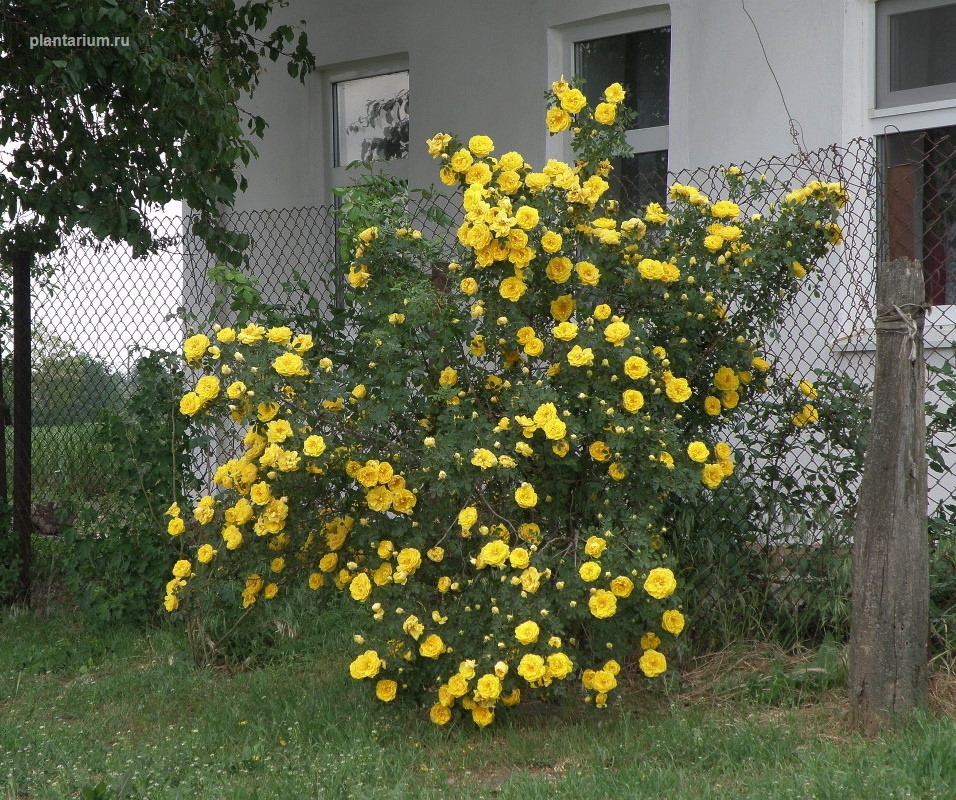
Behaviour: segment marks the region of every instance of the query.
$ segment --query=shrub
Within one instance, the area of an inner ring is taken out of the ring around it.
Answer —
[[[577,88],[560,81],[549,92],[547,120],[552,133],[571,125],[578,163],[549,162],[536,172],[514,151],[495,157],[491,139],[475,135],[466,144],[443,132],[427,142],[445,184],[461,189],[460,257],[445,268],[451,285],[436,289],[444,241],[423,236],[388,180],[356,189],[366,199],[382,187],[373,218],[343,232],[350,244],[348,326],[325,342],[280,326],[247,325],[192,335],[184,344],[185,360],[203,374],[179,403],[182,414],[211,424],[224,419],[246,449],[215,471],[216,489],[187,510],[175,502],[168,511],[170,534],[187,537],[195,552],[174,565],[165,608],[201,614],[191,603],[203,583],[230,578],[239,584],[246,609],[269,602],[294,575],[314,589],[343,590],[369,611],[349,670],[387,704],[398,696],[426,705],[435,724],[446,724],[460,708],[485,726],[501,707],[583,685],[584,698],[602,708],[615,688],[621,663],[638,644],[638,665],[649,678],[667,670],[666,652],[684,625],[665,522],[674,505],[707,503],[734,469],[734,450],[719,432],[765,385],[770,364],[761,357],[760,340],[814,263],[840,235],[834,219],[846,197],[840,185],[814,182],[769,205],[767,213],[742,218],[737,200],[768,195],[769,186],[729,169],[727,197],[712,201],[692,186],[673,185],[669,209],[654,203],[634,215],[607,198],[609,158],[625,152],[623,91],[614,84],[592,113]],[[816,412],[808,400],[799,410],[801,425],[814,425]]]
[[[92,460],[87,469],[106,475],[104,494],[79,504],[75,525],[67,530],[64,567],[68,583],[87,619],[95,624],[142,623],[154,618],[162,608],[156,597],[164,583],[169,560],[180,554],[180,543],[158,532],[170,495],[182,499],[196,491],[197,483],[191,463],[191,451],[199,442],[191,436],[189,421],[171,409],[171,400],[179,396],[186,376],[176,355],[156,351],[138,360],[130,395],[123,410],[106,409],[100,412],[96,435],[97,447],[86,454]]]

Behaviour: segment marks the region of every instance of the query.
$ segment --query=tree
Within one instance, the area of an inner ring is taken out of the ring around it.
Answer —
[[[7,221],[0,233],[0,260],[13,265],[14,323],[14,373],[21,377],[18,396],[29,397],[29,275],[36,256],[52,252],[67,232],[87,228],[96,238],[127,242],[137,256],[155,245],[146,221],[148,210],[174,200],[185,201],[196,215],[192,230],[216,258],[238,264],[245,240],[222,227],[217,216],[247,186],[239,171],[256,153],[252,138],[263,134],[266,120],[241,108],[242,98],[252,95],[259,83],[263,59],[287,58],[289,75],[302,79],[314,65],[305,34],[286,24],[270,27],[270,18],[287,0],[5,0],[0,9],[0,216]],[[29,403],[15,404],[14,528],[19,529],[21,570],[18,594],[26,599],[29,592],[29,475],[21,470],[18,482],[16,463],[29,460]]]

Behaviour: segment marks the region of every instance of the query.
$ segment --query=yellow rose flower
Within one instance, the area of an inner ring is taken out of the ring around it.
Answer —
[[[539,213],[536,208],[527,205],[523,205],[516,210],[514,216],[515,224],[523,230],[530,230],[538,224],[539,220]]]
[[[561,680],[567,677],[573,670],[573,663],[567,655],[561,652],[558,652],[547,655],[547,669],[552,678]]]
[[[792,416],[791,421],[797,427],[803,427],[809,424],[817,422],[819,418],[819,412],[812,404],[805,404],[797,413]]]
[[[478,184],[483,186],[490,182],[492,175],[490,167],[485,162],[479,162],[471,165],[465,173],[464,182],[470,185]]]
[[[632,580],[628,577],[623,575],[613,578],[610,584],[610,589],[613,594],[620,598],[626,598],[630,596],[633,590],[634,585]]]
[[[185,522],[179,517],[174,517],[167,523],[167,531],[169,535],[174,536],[181,535],[185,530]]]
[[[512,302],[516,302],[523,296],[527,289],[527,285],[519,278],[512,276],[502,280],[499,286],[499,292],[500,296]]]
[[[617,687],[617,681],[615,675],[611,672],[605,669],[594,671],[594,674],[591,679],[591,683],[594,690],[598,692],[605,693],[609,692]]]
[[[511,566],[516,569],[523,569],[527,568],[530,562],[530,557],[529,552],[524,548],[518,547],[511,550],[508,559]]]
[[[440,637],[436,634],[430,634],[419,644],[419,652],[423,657],[436,659],[447,650],[446,646]]]
[[[647,205],[644,217],[644,220],[653,224],[664,224],[668,221],[669,216],[658,203],[654,202]]]
[[[185,394],[180,400],[179,409],[180,413],[187,416],[193,416],[203,407],[203,401],[196,392],[190,391]]]
[[[442,726],[448,723],[452,717],[452,713],[450,709],[440,703],[436,703],[430,708],[429,717],[432,722],[437,725]]]
[[[594,110],[594,119],[598,122],[605,125],[611,125],[615,122],[616,116],[616,105],[611,103],[599,103]]]
[[[556,321],[561,322],[567,321],[575,309],[576,303],[571,295],[562,295],[550,303],[550,312],[552,316]]]
[[[523,508],[530,508],[537,505],[538,497],[533,487],[530,483],[524,482],[516,489],[514,496],[518,505]]]
[[[285,377],[300,376],[307,375],[309,371],[304,368],[304,363],[302,357],[293,352],[289,352],[277,357],[272,363],[273,369],[279,374]]]
[[[457,384],[458,377],[457,370],[451,367],[445,367],[440,374],[439,379],[439,385],[446,387],[451,387]]]
[[[398,685],[394,680],[383,679],[376,682],[375,692],[377,699],[383,702],[390,702],[396,697]]]
[[[592,615],[599,619],[605,619],[615,615],[617,608],[617,598],[612,592],[598,588],[591,596],[588,603],[589,609]]]
[[[198,361],[206,352],[210,344],[209,338],[203,334],[197,334],[188,338],[184,341],[183,348],[184,356],[188,363],[192,364]]]
[[[254,344],[262,340],[266,332],[265,328],[254,323],[250,323],[237,334],[237,339],[243,344],[249,345]]]
[[[644,405],[644,396],[640,391],[629,389],[622,392],[622,404],[625,410],[631,413],[635,413],[641,409]]]
[[[677,583],[673,573],[669,568],[658,568],[651,569],[644,584],[644,589],[648,594],[656,599],[664,599],[672,594],[677,587]]]
[[[476,692],[482,699],[490,701],[497,700],[501,693],[502,686],[501,681],[496,674],[486,673],[479,678],[476,684]]]
[[[593,561],[589,561],[583,563],[579,569],[579,575],[582,580],[586,582],[592,582],[598,579],[601,575],[601,568],[599,563]]]
[[[569,278],[573,269],[573,264],[569,258],[562,256],[558,256],[549,260],[545,271],[548,278],[556,283],[565,283]]]
[[[638,270],[642,277],[647,280],[661,280],[664,276],[664,263],[658,260],[647,258],[643,258],[638,265]]]
[[[488,566],[498,566],[504,563],[510,552],[509,546],[504,542],[500,540],[493,540],[482,546],[477,557],[476,562],[479,569]]]
[[[404,548],[398,552],[397,558],[398,568],[408,574],[413,574],[420,566],[422,562],[421,554],[419,550],[415,548]]]
[[[662,628],[666,631],[676,636],[681,633],[685,626],[685,619],[683,615],[680,611],[671,609],[664,612],[662,616]]]
[[[323,437],[319,435],[311,434],[303,441],[303,451],[307,456],[314,457],[319,457],[326,451],[326,444]]]
[[[211,544],[205,544],[196,551],[196,560],[201,564],[207,564],[214,559],[219,551],[214,548]]]
[[[601,274],[599,269],[592,263],[588,261],[580,261],[575,266],[575,271],[579,280],[583,285],[592,286],[597,286],[600,281]]]
[[[449,161],[450,168],[456,172],[461,173],[465,172],[473,163],[473,156],[467,149],[460,149],[453,154]]]
[[[372,588],[372,584],[369,576],[365,573],[360,573],[350,582],[349,587],[350,594],[355,601],[363,602],[369,597]]]
[[[678,403],[682,403],[689,399],[692,393],[688,381],[684,378],[672,378],[667,384],[665,391],[666,396],[673,402]]]
[[[618,462],[613,462],[608,468],[608,475],[614,480],[621,481],[627,476],[627,472],[623,465]]]
[[[589,453],[592,459],[599,462],[605,462],[609,460],[611,456],[611,453],[606,443],[602,441],[594,441],[589,447]]]
[[[547,667],[545,661],[540,655],[534,654],[524,654],[519,662],[517,669],[517,673],[529,683],[533,683],[542,679],[547,675]]]
[[[515,637],[522,645],[528,645],[537,641],[540,631],[540,629],[537,623],[529,620],[518,625],[514,630]]]
[[[493,141],[490,137],[483,135],[475,135],[470,138],[468,144],[468,148],[474,156],[483,158],[491,153],[494,149],[494,145]]]
[[[554,107],[547,111],[545,120],[547,128],[551,134],[558,133],[568,129],[571,123],[571,115],[562,108]]]
[[[611,103],[620,103],[624,100],[625,92],[622,86],[619,82],[614,82],[605,89],[604,95],[606,100]]]
[[[460,282],[460,288],[463,293],[470,296],[476,294],[479,287],[477,282],[474,278],[466,277]]]
[[[541,249],[547,253],[554,253],[559,251],[563,243],[563,239],[561,235],[552,231],[546,231],[542,236],[540,241]]]
[[[172,573],[174,577],[182,579],[190,577],[192,574],[192,569],[191,564],[188,560],[182,559],[175,563],[172,569]]]
[[[447,146],[453,137],[448,134],[439,132],[426,141],[428,152],[433,158],[437,158],[444,153]]]
[[[474,526],[477,520],[477,509],[473,506],[467,506],[460,511],[458,517],[458,522],[462,529],[467,530]]]
[[[714,375],[713,382],[715,387],[721,391],[731,391],[739,389],[739,379],[736,372],[731,367],[720,367]]]
[[[564,341],[570,341],[577,337],[578,331],[578,327],[576,324],[568,322],[562,322],[554,328],[553,334],[555,338]]]
[[[609,324],[604,331],[604,339],[615,346],[622,346],[624,342],[630,335],[631,331],[630,326],[622,321],[617,321]]]
[[[383,664],[381,659],[375,650],[367,650],[352,661],[349,668],[351,677],[355,679],[373,678],[378,674]]]
[[[582,348],[577,344],[568,352],[567,360],[570,365],[575,367],[592,366],[594,361],[594,355],[591,348]]]
[[[652,678],[664,673],[667,669],[667,665],[665,656],[659,652],[653,649],[645,650],[639,661],[639,665],[642,671],[647,677]]]
[[[712,207],[711,212],[712,216],[716,218],[736,218],[740,213],[740,209],[738,205],[731,201],[724,200],[716,202]]]
[[[624,372],[630,378],[636,380],[645,377],[649,374],[649,367],[646,360],[637,356],[631,356],[624,362]]]
[[[704,443],[700,441],[692,441],[687,447],[687,454],[690,459],[698,463],[704,463],[710,455],[710,451]]]
[[[722,410],[722,402],[716,397],[710,395],[704,398],[704,409],[707,414],[711,416],[715,416],[720,414]]]
[[[584,94],[578,89],[569,89],[560,95],[560,104],[562,109],[571,114],[575,114],[582,110],[587,104],[587,100]]]

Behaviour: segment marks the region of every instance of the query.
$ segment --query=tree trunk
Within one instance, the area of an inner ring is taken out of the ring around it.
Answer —
[[[922,267],[918,261],[899,259],[878,268],[876,287],[876,359],[870,432],[854,530],[851,636],[849,650],[850,705],[854,721],[872,736],[902,713],[925,704],[927,695],[928,582],[927,485],[925,410],[925,369],[922,345],[924,289]]]

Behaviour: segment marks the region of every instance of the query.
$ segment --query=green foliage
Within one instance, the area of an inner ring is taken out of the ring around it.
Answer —
[[[14,145],[4,157],[0,178],[0,213],[14,221],[0,236],[0,251],[8,255],[15,248],[50,253],[63,235],[77,227],[89,229],[96,238],[126,242],[138,256],[153,246],[146,211],[175,199],[186,201],[199,217],[192,230],[220,258],[237,264],[246,241],[217,222],[221,207],[230,205],[247,184],[237,171],[256,154],[250,136],[262,137],[266,121],[239,109],[240,97],[254,93],[261,76],[263,59],[288,58],[288,73],[303,80],[314,64],[305,35],[284,24],[270,27],[269,18],[287,3],[282,0],[248,0],[236,3],[149,2],[64,2],[52,10],[43,0],[17,0],[6,4],[0,22],[0,39],[6,44],[0,64],[0,91],[4,98],[4,113],[0,121],[0,143]],[[105,37],[113,46],[89,47],[31,41],[31,36],[67,34],[79,30],[86,38]]]
[[[369,680],[379,700],[430,704],[432,721],[443,725],[459,707],[485,726],[499,709],[531,696],[552,697],[579,683],[587,700],[603,708],[623,662],[634,649],[645,676],[660,675],[684,621],[666,535],[675,509],[710,505],[736,467],[727,429],[766,389],[770,366],[760,355],[762,342],[816,260],[840,237],[834,219],[846,197],[841,185],[815,182],[789,192],[728,169],[726,197],[712,201],[693,187],[674,185],[668,210],[651,203],[640,217],[619,214],[617,203],[605,199],[610,158],[622,152],[625,117],[577,104],[568,88],[554,90],[548,103],[573,121],[583,156],[574,166],[553,161],[535,173],[516,152],[493,158],[494,142],[480,135],[463,144],[447,133],[428,142],[444,183],[461,188],[462,210],[456,259],[445,268],[446,238],[423,236],[402,182],[372,175],[346,197],[341,246],[350,253],[346,324],[327,338],[253,322],[187,338],[183,353],[202,375],[180,401],[180,412],[231,437],[237,454],[215,470],[215,489],[188,508],[171,507],[168,530],[197,550],[174,565],[164,606],[193,620],[204,615],[204,592],[231,580],[247,614],[264,613],[297,575],[312,588],[343,588],[368,614],[357,630],[351,676]],[[807,394],[786,419],[791,427],[813,429],[821,417]],[[766,213],[744,216],[738,202],[764,206]]]
[[[101,447],[89,454],[100,463],[90,464],[90,471],[99,470],[107,476],[102,496],[78,503],[76,524],[67,531],[64,565],[68,582],[88,620],[100,625],[122,622],[142,622],[152,619],[158,611],[156,595],[164,583],[168,560],[180,551],[175,542],[157,532],[170,497],[182,499],[197,487],[192,461],[194,448],[203,446],[206,441],[193,435],[187,421],[173,412],[172,400],[179,395],[185,377],[175,355],[157,351],[137,360],[130,396],[122,410],[107,409],[101,413],[96,432]]]
[[[857,493],[866,448],[870,402],[869,391],[842,375],[822,371],[814,378],[780,374],[775,368],[766,390],[751,404],[746,413],[732,420],[731,440],[741,442],[741,466],[729,480],[729,493],[707,507],[675,509],[673,545],[681,562],[697,573],[688,577],[693,587],[688,592],[708,617],[695,631],[700,648],[721,647],[739,638],[769,636],[785,644],[818,643],[829,634],[842,640],[849,632],[850,559]],[[796,424],[807,401],[812,402],[817,420],[812,424]]]

